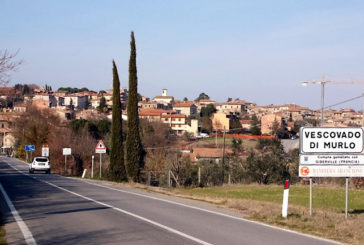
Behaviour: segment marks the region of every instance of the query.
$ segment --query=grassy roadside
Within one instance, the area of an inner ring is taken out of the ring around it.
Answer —
[[[6,239],[6,233],[5,228],[3,224],[2,214],[0,212],[0,245],[5,245],[7,244]]]
[[[360,190],[350,189],[349,196],[349,218],[345,219],[344,211],[345,207],[345,189],[342,187],[318,187],[314,186],[313,193],[313,216],[310,216],[308,207],[309,199],[309,186],[291,186],[290,191],[288,216],[287,220],[281,217],[281,210],[283,191],[282,186],[244,185],[232,185],[230,186],[203,188],[180,188],[167,190],[158,188],[145,188],[149,190],[182,197],[209,202],[223,207],[235,210],[243,214],[246,218],[309,234],[327,238],[350,244],[364,244],[364,231],[362,228],[364,225],[364,191]]]

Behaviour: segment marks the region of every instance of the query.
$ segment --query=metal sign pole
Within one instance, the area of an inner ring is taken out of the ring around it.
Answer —
[[[103,175],[101,175],[102,167],[102,158],[101,160],[102,155],[101,157],[102,153],[100,153],[100,171],[99,176],[101,180],[101,176]]]
[[[67,160],[67,155],[65,155],[65,172],[66,174],[66,170]]]
[[[91,174],[91,178],[93,178],[94,172],[94,155],[92,155],[92,165]]]
[[[312,215],[312,178],[310,178],[310,196],[309,200],[310,198],[309,202],[310,210],[309,209],[310,215],[311,217]]]
[[[346,181],[346,190],[345,205],[345,217],[347,220],[348,216],[348,203],[349,187],[349,179],[347,176]]]

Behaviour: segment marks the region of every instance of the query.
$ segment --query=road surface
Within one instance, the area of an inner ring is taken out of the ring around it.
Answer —
[[[110,183],[62,177],[58,175],[36,174],[28,174],[27,165],[15,159],[5,158],[0,158],[0,205],[6,224],[9,244],[136,244],[156,244],[160,245],[195,244],[247,244],[251,245],[258,244],[280,245],[284,244],[311,245],[316,244],[321,245],[338,244],[334,242],[273,227],[246,220],[229,211],[204,203],[157,194],[129,187],[116,186]]]

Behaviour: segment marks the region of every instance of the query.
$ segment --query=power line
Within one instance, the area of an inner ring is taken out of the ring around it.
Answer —
[[[350,99],[334,104],[323,108],[326,109],[327,109],[335,106],[349,102],[355,100],[359,98],[364,97],[364,94],[361,95]]]

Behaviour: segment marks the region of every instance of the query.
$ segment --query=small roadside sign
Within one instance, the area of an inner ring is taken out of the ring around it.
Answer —
[[[101,140],[100,139],[95,148],[95,153],[101,153],[99,154],[103,153],[106,153],[106,147],[103,141]]]
[[[49,147],[42,147],[42,156],[45,157],[49,157]]]
[[[364,165],[364,155],[362,154],[330,154],[332,155],[326,154],[300,154],[299,163],[299,164],[308,165]]]
[[[67,156],[65,155],[71,155],[71,148],[63,148],[63,155]]]
[[[35,151],[35,145],[25,145],[25,151],[30,151],[31,152]]]

